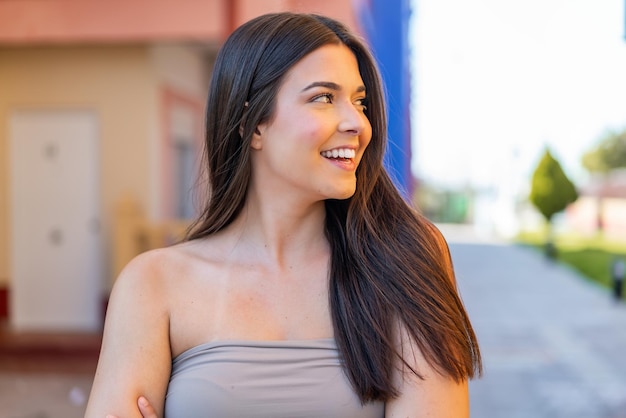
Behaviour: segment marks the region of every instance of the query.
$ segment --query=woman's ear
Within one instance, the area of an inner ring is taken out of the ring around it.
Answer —
[[[262,149],[263,141],[263,133],[265,130],[265,125],[261,124],[256,127],[252,136],[251,143],[251,147],[256,150],[260,150]]]

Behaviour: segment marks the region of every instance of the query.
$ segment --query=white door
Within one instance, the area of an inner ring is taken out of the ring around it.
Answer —
[[[96,115],[89,111],[14,111],[10,116],[11,194],[11,266],[10,317],[12,325],[16,330],[49,331],[95,331],[101,326],[101,273],[99,221],[98,123]]]

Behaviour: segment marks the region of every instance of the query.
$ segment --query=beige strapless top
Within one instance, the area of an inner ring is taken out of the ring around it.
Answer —
[[[342,369],[338,351],[334,339],[318,340],[246,341],[228,341],[205,343],[185,351],[173,360],[172,371],[165,402],[165,418],[239,418],[256,417],[279,418],[317,418],[326,417],[349,418],[384,418],[384,403],[378,402],[361,405]]]

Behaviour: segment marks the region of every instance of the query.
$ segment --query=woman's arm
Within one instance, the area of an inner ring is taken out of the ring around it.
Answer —
[[[401,360],[397,358],[394,374],[394,384],[400,393],[398,397],[386,403],[385,418],[469,418],[469,398],[467,381],[457,382],[450,377],[444,376],[430,366],[423,356],[417,345],[403,332],[398,333],[403,335],[397,337],[399,349],[407,363],[420,373],[423,379],[416,376],[403,364]]]
[[[171,369],[171,358],[169,340],[169,317],[159,253],[151,252],[142,255],[133,260],[124,270],[115,283],[108,305],[102,345],[98,364],[85,416],[87,418],[101,418],[109,414],[125,418],[142,417],[136,401],[142,395],[149,399],[157,414],[163,416],[164,400]]]

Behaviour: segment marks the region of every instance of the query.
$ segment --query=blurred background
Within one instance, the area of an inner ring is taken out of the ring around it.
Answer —
[[[425,187],[421,191],[425,208],[441,220],[468,221],[505,236],[514,237],[520,230],[532,228],[541,220],[533,209],[528,207],[532,175],[546,149],[550,150],[581,195],[579,201],[568,210],[564,220],[569,228],[588,231],[594,227],[589,211],[589,198],[603,192],[610,198],[624,196],[624,174],[618,171],[625,166],[623,133],[626,128],[626,117],[624,113],[626,50],[623,1],[498,1],[494,0],[458,1],[451,0],[433,1],[423,0],[414,2],[414,16],[411,35],[413,74],[413,172]],[[599,154],[599,165],[584,155],[609,144],[611,135],[620,137],[611,162]],[[623,236],[625,220],[611,217],[607,233]]]
[[[567,276],[560,288],[549,291],[567,298],[565,288],[588,284],[592,300],[565,299],[544,304],[545,309],[563,304],[598,306],[590,315],[610,328],[599,339],[615,353],[600,369],[625,369],[626,317],[618,285],[620,261],[626,259],[626,17],[622,0],[159,0],[28,0],[1,0],[0,5],[0,418],[82,416],[99,350],[101,328],[110,289],[122,267],[136,254],[177,241],[195,214],[200,198],[194,191],[203,137],[204,102],[215,55],[230,31],[258,14],[276,11],[316,12],[337,18],[362,35],[372,47],[381,68],[388,92],[390,128],[386,165],[408,200],[439,225],[451,244],[461,290],[484,346],[487,373],[482,382],[472,386],[473,417],[626,417],[626,381],[612,376],[613,396],[607,400],[585,389],[591,406],[578,415],[561,405],[545,406],[545,391],[526,392],[528,386],[546,376],[530,375],[510,386],[497,384],[498,368],[515,364],[529,365],[503,354],[523,351],[525,346],[509,330],[519,322],[493,323],[519,284],[513,276],[503,285],[511,271],[530,273],[547,281],[557,270]],[[594,348],[573,355],[562,345],[547,345],[538,351],[580,363]],[[548,290],[532,288],[522,303],[540,312],[542,299],[532,299]],[[520,409],[517,403],[535,396],[536,409]],[[487,273],[482,269],[488,264],[501,270]],[[514,255],[498,256],[504,247]],[[484,265],[466,261],[469,254]],[[547,336],[533,347],[535,354]],[[496,283],[482,282],[492,276]]]

